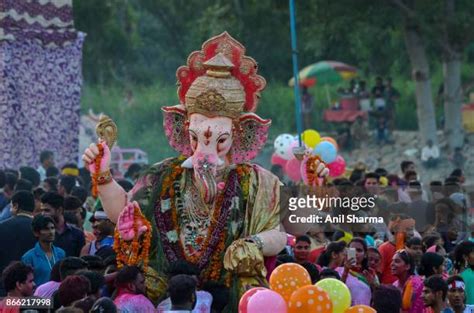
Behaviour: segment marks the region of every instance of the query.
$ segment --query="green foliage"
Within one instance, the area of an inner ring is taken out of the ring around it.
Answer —
[[[110,116],[117,123],[119,130],[119,146],[126,148],[140,148],[148,153],[150,162],[155,162],[177,154],[169,145],[163,131],[161,107],[177,104],[176,87],[172,85],[130,86],[126,89],[114,86],[100,87],[86,85],[83,89],[82,102],[81,106],[84,114],[91,108],[96,113],[102,112]],[[270,81],[263,93],[257,112],[261,117],[272,119],[272,125],[269,136],[270,140],[282,133],[295,133],[296,127],[293,89],[284,84]],[[397,126],[402,129],[416,129],[416,107],[413,93],[414,83],[395,78],[394,85],[402,91],[402,96],[397,107]],[[320,131],[334,131],[337,125],[325,123],[322,119],[323,110],[329,108],[325,89],[313,88],[309,91],[314,95],[316,108],[313,117],[314,123],[312,127]],[[337,86],[332,86],[328,89],[332,100],[337,99],[336,92]]]
[[[291,76],[291,58],[288,2],[284,0],[173,0],[104,0],[100,1],[86,0],[75,0],[74,11],[76,28],[87,33],[84,49],[84,75],[87,82],[92,84],[111,85],[143,84],[153,85],[158,81],[174,83],[176,68],[183,64],[191,51],[198,50],[203,42],[211,36],[227,31],[245,45],[249,54],[260,62],[260,71],[267,79],[285,83]],[[410,81],[410,68],[405,48],[403,34],[404,13],[392,1],[352,0],[329,1],[325,0],[296,1],[299,62],[301,67],[322,60],[338,60],[357,66],[364,76],[387,75],[402,76]],[[445,0],[430,1],[409,1],[413,6],[406,6],[415,12],[424,37],[430,60],[440,60],[445,25],[449,31],[449,40],[462,47],[468,46],[472,41],[472,32],[464,30],[473,28],[471,14],[474,2],[467,0],[457,1],[454,18],[445,17]]]
[[[147,152],[151,161],[155,162],[165,157],[174,155],[169,145],[163,132],[161,106],[176,104],[176,89],[170,86],[165,87],[161,86],[137,87],[133,90],[133,96],[130,98],[130,90],[126,90],[116,87],[91,87],[86,85],[83,90],[82,102],[81,106],[84,114],[91,108],[96,113],[102,112],[108,115],[115,121],[118,126],[119,131],[118,138],[118,143],[121,147],[128,148],[139,148]]]
[[[259,71],[269,82],[257,112],[263,117],[272,119],[271,137],[283,132],[294,133],[296,129],[293,90],[286,85],[292,74],[288,0],[100,0],[74,0],[75,27],[87,34],[84,46],[83,72],[85,81],[82,102],[82,110],[92,109],[110,114],[120,126],[120,146],[141,148],[149,153],[151,160],[156,161],[173,154],[162,132],[161,106],[177,104],[175,70],[185,63],[190,52],[200,49],[203,41],[226,30],[246,46],[247,52],[259,62]],[[392,76],[395,87],[400,91],[401,97],[396,108],[397,126],[402,129],[417,129],[417,121],[414,84],[411,79],[411,68],[404,42],[404,11],[395,5],[395,1],[351,0],[296,0],[299,68],[323,60],[337,60],[356,66],[370,88],[376,75]],[[449,18],[444,14],[446,0],[422,1],[399,1],[417,13],[418,24],[423,34],[431,69],[433,90],[438,120],[443,116],[442,101],[436,97],[442,81],[443,30],[450,31],[448,41],[465,50],[462,77],[464,82],[472,82],[472,65],[467,63],[474,61],[474,46],[472,42],[472,18],[470,14],[474,8],[474,2],[469,0],[457,0],[454,18]],[[334,125],[326,125],[322,119],[322,111],[329,107],[326,88],[315,86],[310,91],[315,97],[314,128],[320,130],[334,129]],[[332,101],[336,100],[338,86],[329,86],[328,90]],[[130,94],[134,95],[132,101],[125,100]]]

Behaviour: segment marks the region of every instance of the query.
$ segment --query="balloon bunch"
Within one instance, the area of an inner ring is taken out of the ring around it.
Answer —
[[[312,129],[307,129],[301,135],[301,139],[304,144],[304,156],[302,161],[294,156],[294,148],[299,146],[298,136],[294,136],[290,134],[281,134],[274,140],[274,147],[275,151],[271,160],[272,165],[277,165],[281,166],[285,174],[293,181],[297,182],[303,180],[305,184],[311,185],[315,183],[313,178],[308,173],[314,172],[318,162],[323,162],[329,170],[329,176],[333,177],[337,177],[341,175],[345,172],[346,163],[342,156],[337,154],[338,150],[337,142],[332,137],[321,137],[317,131]]]
[[[270,289],[259,287],[248,290],[242,297],[239,303],[239,313],[260,313],[264,312],[283,313],[376,313],[375,309],[362,305],[358,305],[351,307],[351,295],[347,286],[342,282],[336,279],[329,278],[321,280],[314,285],[311,284],[310,276],[306,269],[300,265],[295,263],[286,263],[277,267],[272,273],[270,277]]]

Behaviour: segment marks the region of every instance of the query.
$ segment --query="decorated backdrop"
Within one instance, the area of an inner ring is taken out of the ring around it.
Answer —
[[[22,165],[38,165],[40,152],[47,149],[54,152],[57,164],[78,160],[78,147],[80,96],[82,81],[81,65],[84,34],[75,31],[73,23],[71,0],[44,0],[38,1],[4,0],[0,10],[0,167],[16,168]]]

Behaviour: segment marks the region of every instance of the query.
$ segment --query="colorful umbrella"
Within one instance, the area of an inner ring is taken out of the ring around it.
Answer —
[[[333,61],[321,61],[307,66],[300,71],[299,74],[300,85],[304,86],[309,87],[315,84],[322,85],[328,85],[335,84],[339,82],[353,78],[357,75],[357,69],[354,67],[341,62]],[[294,86],[294,78],[291,78],[289,82],[289,86]]]

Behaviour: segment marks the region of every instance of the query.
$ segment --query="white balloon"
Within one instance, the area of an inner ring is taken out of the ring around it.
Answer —
[[[274,144],[275,151],[276,149],[282,148],[286,146],[293,141],[293,136],[289,134],[281,134],[275,139]]]
[[[288,153],[288,149],[290,146],[294,141],[294,136],[293,136],[289,134],[281,134],[275,139],[274,143],[274,147],[277,154],[281,157],[286,160],[288,160],[293,156]]]
[[[293,155],[292,154],[288,154],[288,149],[284,150],[282,149],[278,149],[276,152],[276,154],[280,156],[282,159],[287,160],[291,159]]]

